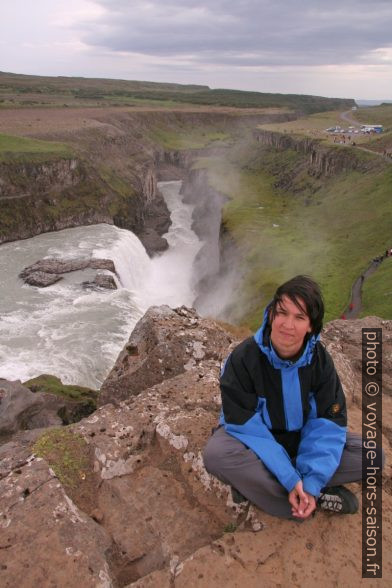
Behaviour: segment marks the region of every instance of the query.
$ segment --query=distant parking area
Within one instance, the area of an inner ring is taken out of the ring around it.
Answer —
[[[330,111],[316,114],[294,120],[289,122],[258,125],[259,128],[299,136],[305,136],[324,141],[325,143],[332,144],[336,143],[348,146],[359,146],[378,153],[387,157],[392,147],[392,103],[391,105],[367,108],[359,108],[355,111]]]
[[[361,137],[365,137],[367,141],[370,135],[380,135],[384,130],[383,125],[360,125],[358,124],[355,126],[342,127],[338,125],[325,129],[325,133],[333,138],[333,143],[356,143]]]

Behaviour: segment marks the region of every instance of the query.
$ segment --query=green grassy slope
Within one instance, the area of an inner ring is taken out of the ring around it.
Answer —
[[[226,142],[232,137],[231,133],[225,132],[218,124],[215,128],[211,125],[205,126],[201,125],[197,126],[190,125],[180,130],[169,129],[162,126],[155,125],[149,133],[149,137],[153,142],[158,144],[165,149],[176,150],[181,150],[198,149],[210,146],[222,142]]]
[[[387,129],[392,129],[392,104],[385,104],[378,106],[365,108],[361,108],[356,111],[352,113],[353,118],[362,124],[379,124],[383,125]]]
[[[364,282],[362,300],[363,305],[360,317],[374,315],[388,319],[392,319],[392,258],[388,258],[382,262],[378,270]],[[392,235],[390,241],[392,244]]]
[[[365,136],[364,147],[377,151],[381,153],[385,150],[390,150],[392,147],[392,104],[384,104],[379,106],[359,109],[353,113],[353,117],[362,124],[380,124],[384,126],[384,132],[380,134],[373,134],[369,136]]]
[[[35,139],[12,136],[13,135],[0,134],[0,162],[15,161],[34,161],[45,160],[53,158],[67,158],[73,156],[73,151],[71,147],[62,143],[50,141],[44,141]]]
[[[260,309],[268,302],[277,286],[285,280],[298,273],[310,274],[321,283],[326,301],[326,321],[338,317],[348,303],[352,284],[374,256],[383,252],[391,241],[390,228],[392,224],[392,212],[390,204],[390,188],[392,181],[392,168],[365,173],[353,171],[330,178],[316,179],[308,174],[306,159],[295,151],[278,152],[266,149],[256,155],[250,151],[240,154],[235,151],[227,161],[216,160],[200,161],[199,166],[208,167],[210,184],[231,198],[223,210],[223,222],[239,246],[245,269],[245,281],[232,310],[236,320],[241,320],[255,328],[260,320]]]

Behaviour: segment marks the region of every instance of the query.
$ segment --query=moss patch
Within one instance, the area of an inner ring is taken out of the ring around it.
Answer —
[[[73,433],[67,429],[58,429],[57,428],[49,431],[39,438],[33,447],[33,453],[46,460],[57,476],[62,484],[67,488],[74,489],[86,478],[90,469],[89,460],[89,447],[84,440],[82,436]]]
[[[96,401],[98,396],[98,391],[89,388],[73,385],[69,385],[63,384],[59,378],[52,375],[44,374],[24,382],[24,385],[29,388],[33,392],[44,392],[49,393],[79,401],[85,401],[86,399]]]
[[[233,533],[236,531],[237,527],[238,526],[234,523],[230,522],[224,526],[223,531],[225,533]]]
[[[102,180],[115,192],[125,199],[127,198],[136,196],[136,192],[132,185],[130,184],[129,179],[124,179],[126,178],[120,176],[118,172],[114,169],[108,166],[102,165],[97,169]]]

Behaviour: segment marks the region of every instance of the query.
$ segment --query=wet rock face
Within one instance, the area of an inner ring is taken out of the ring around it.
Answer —
[[[49,273],[42,271],[35,271],[25,275],[24,282],[32,286],[42,287],[46,287],[55,283],[56,283],[62,279],[62,276],[56,275],[58,274]]]
[[[201,320],[194,310],[183,307],[173,310],[166,306],[150,308],[136,326],[127,344],[119,356],[114,367],[101,387],[100,404],[124,400],[155,384],[189,370],[198,365],[201,360],[213,359],[220,361],[227,355],[227,351],[232,341],[231,337],[213,321]]]
[[[113,276],[108,275],[104,274],[97,274],[93,281],[88,281],[81,284],[86,288],[90,288],[97,289],[101,288],[108,289],[118,289]]]
[[[209,475],[203,466],[202,451],[218,419],[220,408],[219,376],[221,361],[238,341],[214,321],[198,317],[192,309],[150,308],[138,324],[104,385],[109,402],[88,417],[62,430],[84,442],[89,461],[83,470],[77,462],[73,471],[78,482],[72,485],[55,476],[57,461],[70,462],[66,447],[56,452],[49,463],[31,455],[33,443],[37,441],[37,431],[20,432],[8,443],[0,447],[0,523],[4,548],[0,550],[0,576],[5,586],[15,587],[23,584],[26,573],[31,573],[32,585],[168,588],[237,586],[323,586],[344,585],[354,588],[361,583],[361,515],[345,517],[318,512],[315,517],[301,525],[271,517],[247,504],[233,504],[230,488]],[[361,321],[334,321],[325,328],[323,340],[334,359],[350,404],[350,430],[360,430],[360,411],[356,399],[360,393],[358,356],[361,327],[382,325],[386,366],[391,358],[392,322],[372,318]],[[388,569],[391,564],[392,503],[389,474],[386,469],[383,497],[384,566]],[[390,456],[389,443],[385,437],[384,448]],[[359,486],[351,488],[359,494]]]
[[[143,244],[145,248],[147,253],[151,256],[155,253],[159,253],[167,250],[169,246],[167,240],[159,235],[154,229],[150,228],[146,228],[139,234],[139,238]]]

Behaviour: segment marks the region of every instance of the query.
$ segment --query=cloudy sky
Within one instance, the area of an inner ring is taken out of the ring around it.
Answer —
[[[205,84],[213,88],[232,88],[265,92],[299,93],[369,99],[392,99],[392,0],[198,0],[66,0],[3,0],[0,12],[0,70],[28,74],[81,76]]]

